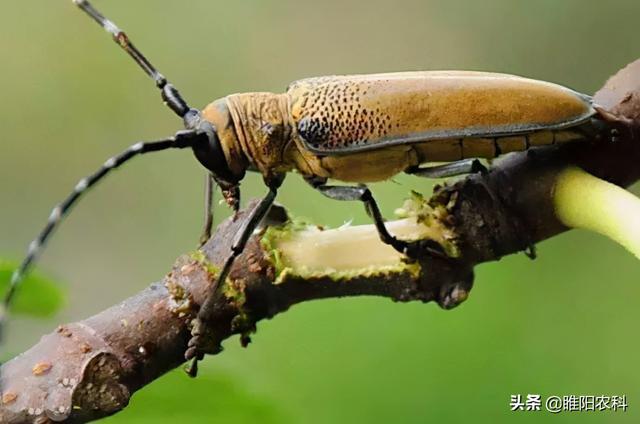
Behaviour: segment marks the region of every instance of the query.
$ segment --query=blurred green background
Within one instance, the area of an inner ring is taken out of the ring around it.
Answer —
[[[472,297],[458,309],[446,312],[431,304],[397,304],[386,299],[364,298],[319,301],[300,305],[270,321],[260,323],[252,345],[244,351],[235,339],[227,341],[225,353],[205,361],[201,378],[192,381],[176,370],[134,396],[130,407],[106,423],[142,423],[175,420],[186,423],[222,421],[231,423],[546,422],[640,422],[640,401],[637,328],[640,263],[621,248],[600,236],[574,231],[539,244],[539,259],[532,263],[521,254],[479,267]],[[95,0],[96,5],[128,32],[139,47],[180,89],[191,104],[198,107],[229,93],[245,91],[282,91],[292,79],[325,74],[441,69],[495,70],[553,81],[592,94],[611,73],[640,56],[637,44],[640,3],[635,0],[586,1],[582,0],[467,0],[327,1],[261,0],[243,1]],[[67,0],[3,1],[0,7],[0,118],[2,134],[0,153],[0,257],[18,259],[47,216],[51,206],[62,198],[79,178],[131,143],[170,135],[181,123],[162,105],[152,83],[106,35]],[[161,278],[178,255],[195,247],[201,226],[203,171],[188,152],[170,152],[136,160],[87,196],[53,239],[42,260],[42,269],[66,284],[68,306],[52,321],[12,319],[8,335],[10,351],[18,353],[62,321],[78,320],[115,303]],[[511,393],[628,395],[629,409],[626,413],[515,413],[508,411]],[[327,201],[293,176],[287,180],[279,198],[293,213],[335,226],[352,219],[357,223],[368,222],[360,205]],[[402,177],[373,187],[388,217],[412,188],[430,192],[424,180]],[[265,192],[259,178],[251,174],[243,184],[245,199]],[[229,213],[224,207],[217,208],[218,220]]]

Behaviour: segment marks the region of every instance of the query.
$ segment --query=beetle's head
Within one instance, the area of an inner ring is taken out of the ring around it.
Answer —
[[[237,152],[237,138],[233,129],[231,118],[226,108],[217,107],[218,102],[214,102],[205,109],[204,113],[194,109],[189,110],[184,118],[185,128],[199,130],[207,134],[207,140],[192,147],[197,160],[214,176],[216,181],[224,190],[236,185],[244,176],[246,166],[242,158]]]

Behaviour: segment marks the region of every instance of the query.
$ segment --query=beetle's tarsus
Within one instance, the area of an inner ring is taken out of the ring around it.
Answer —
[[[442,248],[436,241],[429,239],[423,239],[425,240],[412,241],[410,242],[399,240],[405,244],[403,253],[411,259],[418,259],[427,255],[440,259],[448,260],[450,258]]]
[[[222,346],[216,341],[215,336],[212,332],[211,328],[205,324],[201,319],[195,318],[192,322],[192,336],[188,342],[184,357],[188,361],[192,361],[184,369],[187,374],[191,377],[196,377],[198,372],[198,362],[204,359],[205,353],[216,354],[222,351]],[[210,343],[210,345],[206,345],[206,343]]]

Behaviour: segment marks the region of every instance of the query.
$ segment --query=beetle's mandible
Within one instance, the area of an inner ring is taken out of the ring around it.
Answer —
[[[316,189],[331,199],[362,201],[374,221],[382,241],[411,256],[425,247],[392,236],[387,230],[377,204],[365,183],[384,180],[403,172],[428,177],[442,177],[483,170],[477,158],[492,158],[504,153],[526,150],[531,147],[580,140],[607,129],[590,97],[559,85],[506,74],[460,71],[407,72],[366,75],[334,76],[305,79],[292,83],[284,94],[256,93],[234,94],[212,102],[201,111],[189,107],[176,88],[167,81],[129,40],[126,34],[85,0],[73,1],[113,36],[116,41],[156,83],[166,104],[183,120],[186,129],[167,139],[136,144],[108,161],[93,174],[81,180],[67,198],[54,208],[45,227],[30,245],[26,258],[14,274],[1,311],[3,317],[20,280],[36,258],[52,232],[83,193],[111,171],[139,154],[173,148],[191,148],[198,160],[209,172],[207,193],[211,192],[213,180],[220,186],[226,201],[237,210],[239,203],[239,185],[247,171],[260,172],[269,190],[234,241],[232,249],[206,302],[201,306],[186,357],[197,360],[203,357],[201,336],[203,322],[210,313],[217,288],[226,278],[235,258],[241,253],[250,235],[268,212],[287,172],[297,171]],[[211,223],[211,196],[207,196],[208,209],[205,237],[209,235]],[[326,184],[329,179],[358,184],[335,186]],[[424,166],[432,162],[448,162],[438,166]]]

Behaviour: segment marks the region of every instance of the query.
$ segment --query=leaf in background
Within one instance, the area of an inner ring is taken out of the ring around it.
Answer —
[[[11,313],[28,315],[43,318],[53,315],[57,310],[61,308],[64,302],[64,294],[58,284],[52,280],[41,275],[37,272],[30,272],[24,279],[19,287],[10,310]],[[16,263],[0,260],[0,293],[4,294],[8,288],[9,283],[13,270],[17,267]]]

